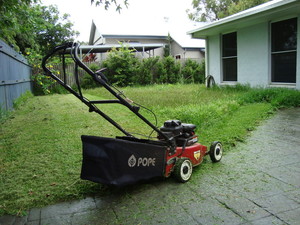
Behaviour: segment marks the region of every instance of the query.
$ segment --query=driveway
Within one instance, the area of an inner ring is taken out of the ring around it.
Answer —
[[[300,108],[281,110],[274,116],[260,125],[249,137],[245,143],[241,143],[226,153],[220,163],[214,164],[208,159],[201,165],[196,168],[191,180],[187,183],[181,185],[171,178],[165,180],[136,185],[122,189],[116,189],[112,190],[101,197],[91,197],[81,200],[57,204],[39,209],[31,209],[25,217],[4,216],[0,218],[0,224],[23,224],[34,225],[57,224],[172,224],[231,224],[293,224],[298,225],[300,220]]]

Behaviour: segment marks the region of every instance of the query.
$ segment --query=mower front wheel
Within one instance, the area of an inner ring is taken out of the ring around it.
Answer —
[[[223,147],[221,143],[222,142],[216,141],[211,144],[209,154],[212,161],[213,162],[219,162],[221,160],[223,153]]]
[[[175,164],[175,166],[173,174],[175,178],[179,181],[183,183],[187,182],[190,178],[192,174],[193,168],[193,166],[191,160],[186,158],[181,158],[183,159],[178,159]]]

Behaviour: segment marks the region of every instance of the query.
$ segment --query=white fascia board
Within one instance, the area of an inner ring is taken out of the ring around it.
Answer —
[[[274,0],[269,2],[268,2],[249,9],[240,12],[211,23],[203,26],[197,29],[189,31],[188,34],[191,34],[193,37],[195,33],[208,31],[217,27],[224,26],[231,23],[237,22],[240,20],[262,13],[275,9],[282,6],[288,5],[291,3],[300,3],[299,0]],[[201,38],[205,39],[205,35],[201,37]]]

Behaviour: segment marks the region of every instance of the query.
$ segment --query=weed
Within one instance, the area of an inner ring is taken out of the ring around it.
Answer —
[[[15,109],[19,109],[21,105],[25,104],[28,99],[34,96],[33,95],[31,92],[27,91],[20,96],[20,97],[15,100],[14,100],[13,104],[13,108]],[[0,124],[2,123],[10,117],[11,113],[9,110],[6,110],[0,106]]]
[[[14,101],[13,105],[14,109],[18,109],[24,104],[25,104],[28,99],[33,97],[33,94],[29,91],[27,91],[18,98]]]
[[[250,90],[246,93],[240,97],[240,102],[241,104],[250,103],[254,103],[261,102],[270,103],[273,107],[278,108],[295,107],[300,106],[300,92],[296,90],[281,88],[270,88],[264,89],[260,88],[256,88]]]

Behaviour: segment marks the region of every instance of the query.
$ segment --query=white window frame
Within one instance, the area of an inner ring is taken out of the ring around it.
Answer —
[[[221,45],[219,46],[221,47],[220,49],[221,55],[220,53],[221,61],[221,77],[222,83],[230,84],[235,85],[238,81],[238,51],[237,51],[236,56],[233,56],[223,57],[223,35],[234,33],[236,33],[236,39],[238,35],[238,32],[236,31],[229,31],[231,32],[222,33],[220,36],[220,41]],[[229,59],[232,58],[236,58],[237,76],[235,81],[228,81],[224,80],[224,68],[223,59]],[[238,46],[237,44],[236,48],[237,50],[237,45]]]
[[[297,34],[300,30],[299,29],[299,22],[297,14],[292,16],[286,17],[274,20],[269,23],[269,50],[270,54],[269,63],[269,80],[270,86],[279,87],[295,87],[296,83],[284,82],[276,82],[272,81],[272,72],[273,74],[272,67],[272,58],[273,54],[288,53],[296,52],[296,59],[297,57],[297,51],[299,43],[298,44],[298,36],[297,38],[297,45],[295,49],[295,50],[276,51],[273,52],[272,49],[272,24],[275,23],[291,19],[296,18],[297,20]],[[297,79],[297,70],[295,75],[296,77]],[[296,62],[296,68],[297,66],[297,60]]]

